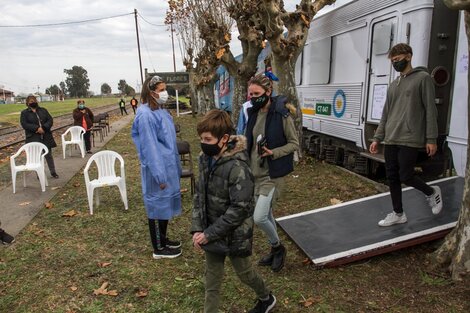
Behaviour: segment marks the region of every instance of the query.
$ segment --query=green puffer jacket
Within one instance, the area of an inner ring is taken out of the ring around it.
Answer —
[[[202,153],[199,158],[199,175],[193,207],[191,233],[203,232],[209,242],[202,246],[204,250],[214,253],[225,255],[242,257],[251,255],[252,251],[253,225],[254,199],[253,193],[254,189],[254,178],[250,170],[248,156],[246,150],[246,137],[240,136],[231,136],[228,144],[228,148],[220,159],[218,159],[209,169],[209,162],[210,158]]]

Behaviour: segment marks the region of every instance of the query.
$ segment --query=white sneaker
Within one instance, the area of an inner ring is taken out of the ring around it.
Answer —
[[[392,212],[385,217],[385,219],[379,221],[378,225],[383,227],[390,226],[396,224],[400,224],[405,223],[407,222],[407,218],[405,213],[403,213],[400,215],[394,212]]]
[[[434,189],[434,193],[430,196],[426,196],[426,198],[432,210],[432,213],[435,215],[439,214],[442,209],[443,204],[442,203],[442,198],[441,191],[440,187],[436,186],[432,186],[430,187]]]

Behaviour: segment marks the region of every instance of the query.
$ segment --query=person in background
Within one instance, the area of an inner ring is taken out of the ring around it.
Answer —
[[[181,253],[181,242],[170,240],[167,234],[169,220],[180,214],[181,210],[180,176],[182,171],[176,141],[176,132],[172,117],[163,106],[168,98],[165,82],[158,75],[145,79],[141,95],[141,104],[138,109],[132,128],[131,134],[136,147],[141,166],[142,192],[147,215],[151,240],[153,248],[153,258],[157,259],[166,258],[177,258]]]
[[[270,312],[276,304],[276,299],[267,287],[264,281],[254,269],[251,262],[253,233],[254,189],[254,179],[249,166],[249,160],[246,148],[246,138],[242,136],[230,136],[233,132],[233,127],[229,114],[219,109],[215,109],[208,112],[197,126],[197,132],[200,137],[202,153],[199,158],[199,178],[193,207],[191,231],[193,235],[193,244],[196,249],[204,249],[206,258],[205,273],[205,294],[204,313],[217,313],[220,301],[220,291],[223,279],[225,257],[229,258],[236,273],[240,280],[252,289],[258,296],[257,305],[248,313],[263,312]]]
[[[51,129],[53,125],[53,118],[46,109],[39,106],[36,97],[31,95],[26,98],[26,105],[29,107],[21,112],[20,121],[22,127],[25,131],[25,143],[34,142],[39,142],[44,144],[49,150],[45,157],[50,173],[53,178],[60,178],[56,172],[54,161],[52,153],[52,148],[56,147],[57,145],[52,134]]]
[[[137,106],[138,106],[138,102],[136,98],[135,97],[134,95],[130,101],[130,103],[134,113],[134,115],[136,114]]]
[[[372,154],[378,153],[378,144],[383,141],[386,173],[389,183],[393,212],[387,215],[384,219],[379,221],[378,225],[384,227],[408,222],[402,206],[402,196],[401,183],[411,186],[422,192],[426,197],[433,214],[439,214],[442,208],[442,200],[441,191],[438,186],[429,186],[414,174],[414,169],[420,149],[425,148],[429,157],[433,156],[437,150],[438,129],[434,85],[431,77],[427,72],[426,68],[420,67],[413,68],[411,62],[413,53],[411,47],[403,42],[392,47],[388,55],[394,68],[400,75],[390,84],[380,122],[369,149]]]
[[[87,131],[84,135],[85,146],[87,153],[91,154],[91,130],[93,126],[93,120],[94,116],[91,110],[85,106],[85,101],[81,99],[77,101],[77,108],[75,108],[73,112],[74,126],[81,126]]]
[[[292,105],[288,104],[286,96],[272,96],[272,80],[264,74],[258,74],[249,81],[248,93],[251,98],[252,107],[248,109],[248,120],[245,132],[247,139],[247,148],[251,161],[251,167],[255,180],[255,195],[257,199],[254,215],[254,220],[268,238],[271,249],[270,253],[262,257],[257,264],[261,266],[270,266],[273,272],[279,272],[285,264],[286,250],[277,233],[277,228],[273,213],[273,209],[284,185],[284,177],[293,171],[293,162],[294,152],[300,147],[296,129],[291,114],[295,114],[295,109]]]
[[[242,104],[242,107],[239,113],[239,117],[237,127],[237,134],[240,135],[244,135],[245,133],[246,126],[248,119],[248,108],[251,108],[252,106],[251,101],[249,100]]]
[[[119,103],[119,107],[120,109],[121,115],[124,115],[124,112],[127,116],[128,114],[126,110],[126,106],[125,108],[126,105],[125,100],[122,98],[121,98]]]
[[[6,231],[1,228],[0,229],[0,239],[1,243],[7,245],[13,243],[15,240],[15,238],[11,235],[6,232]],[[1,225],[1,220],[0,222],[0,227]]]

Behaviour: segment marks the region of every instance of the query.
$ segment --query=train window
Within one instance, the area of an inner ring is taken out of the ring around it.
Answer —
[[[305,53],[303,61],[304,61],[303,68],[305,73],[304,76],[307,84],[325,84],[329,82],[330,78],[331,52],[331,37],[328,37],[314,42],[310,42],[305,48],[304,51]]]
[[[374,27],[373,44],[373,54],[377,55],[387,54],[391,47],[392,37],[392,23],[388,20],[382,23],[377,25]]]

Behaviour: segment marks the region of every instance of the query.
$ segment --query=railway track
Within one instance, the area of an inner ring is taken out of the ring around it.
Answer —
[[[10,154],[11,150],[15,146],[23,143],[25,139],[24,136],[24,129],[20,126],[12,126],[8,127],[2,128],[0,130],[0,158],[6,153]],[[73,120],[72,113],[68,113],[54,117],[54,125],[52,130],[54,137],[58,136],[67,128],[73,125]],[[93,109],[93,112],[95,115],[105,113],[112,115],[120,114],[120,110],[115,103],[108,105]]]

